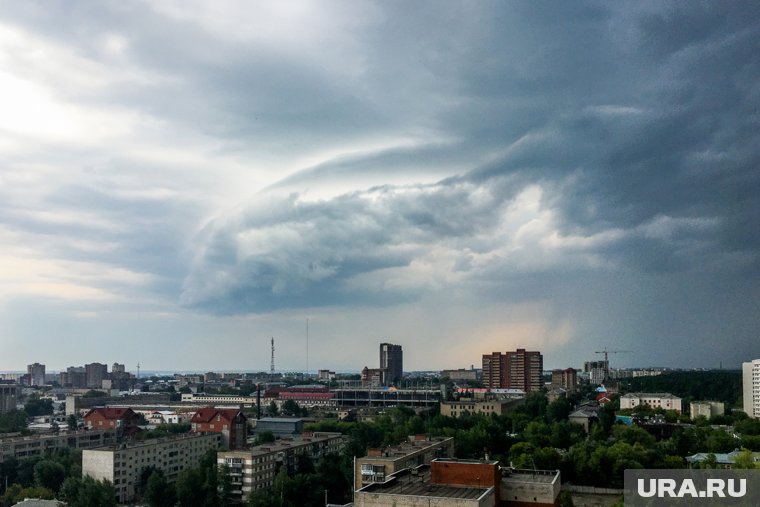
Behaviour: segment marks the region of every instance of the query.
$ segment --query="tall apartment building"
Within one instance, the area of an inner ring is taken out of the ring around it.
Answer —
[[[355,491],[369,484],[379,482],[385,482],[390,475],[400,470],[430,463],[433,459],[450,457],[454,457],[454,439],[450,437],[431,437],[423,435],[410,436],[408,441],[397,446],[384,449],[369,449],[367,456],[355,459]]]
[[[74,367],[72,366],[67,368],[66,372],[61,372],[59,375],[59,382],[63,387],[84,388],[87,386],[86,381],[86,371],[84,367]]]
[[[2,414],[16,409],[20,394],[18,385],[14,384],[0,384],[0,414]]]
[[[107,480],[113,483],[119,503],[127,503],[134,500],[138,484],[143,470],[152,466],[163,472],[169,482],[173,482],[181,471],[187,469],[197,467],[202,457],[210,450],[218,449],[221,445],[221,434],[207,434],[189,433],[178,437],[149,440],[137,443],[122,444],[115,446],[82,450],[82,475],[91,477],[97,480]]]
[[[27,366],[27,372],[29,379],[29,385],[34,386],[41,386],[45,385],[45,365],[37,363],[35,363]]]
[[[231,499],[235,504],[244,503],[251,491],[271,488],[278,472],[284,468],[288,474],[295,474],[299,456],[308,456],[312,461],[316,462],[325,455],[331,453],[338,454],[343,450],[344,438],[340,433],[316,432],[288,438],[279,439],[275,442],[259,445],[246,450],[226,451],[217,453],[217,465],[225,470],[231,481]]]
[[[108,380],[107,365],[99,363],[91,363],[85,365],[85,379],[86,387],[93,389],[98,389],[102,388],[103,380]]]
[[[401,345],[396,345],[388,343],[380,343],[380,369],[385,370],[384,385],[396,384],[402,377],[403,373],[403,353]]]
[[[756,418],[760,418],[760,359],[756,359],[749,362],[744,362],[742,366],[743,380],[743,406],[745,413],[751,417]]]
[[[518,349],[514,352],[507,352],[503,354],[498,352],[482,356],[483,377],[484,386],[488,389],[501,388],[520,389],[527,392],[540,390],[543,386],[543,357],[539,351],[527,351],[523,349]]]
[[[573,368],[567,368],[565,369],[558,369],[552,370],[552,388],[561,388],[566,390],[569,392],[574,392],[577,388],[577,371]]]
[[[598,361],[588,361],[584,363],[584,373],[588,374],[591,383],[596,385],[601,384],[605,381],[605,377],[609,371],[609,361],[600,360]]]

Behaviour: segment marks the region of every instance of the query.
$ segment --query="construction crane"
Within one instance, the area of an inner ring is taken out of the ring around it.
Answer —
[[[625,353],[629,353],[633,351],[627,350],[609,350],[605,347],[602,351],[595,351],[596,354],[604,354],[604,379],[606,382],[609,378],[609,364],[608,355],[610,354]]]

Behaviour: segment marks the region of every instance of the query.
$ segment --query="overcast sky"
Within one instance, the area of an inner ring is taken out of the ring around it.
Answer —
[[[21,370],[37,360],[52,370],[95,361],[166,370],[269,370],[269,338],[275,337],[277,370],[306,370],[306,321],[309,325],[308,368],[346,371],[378,366],[378,344],[384,340],[403,345],[406,370],[480,366],[481,354],[521,347],[543,351],[545,367],[579,366],[603,348],[631,351],[611,356],[613,366],[731,367],[760,356],[760,6],[754,2],[488,2],[420,1],[218,2],[177,0],[156,2],[2,2],[0,16],[0,370]]]

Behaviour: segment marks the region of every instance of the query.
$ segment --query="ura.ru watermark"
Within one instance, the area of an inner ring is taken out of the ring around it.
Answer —
[[[667,507],[694,506],[760,506],[760,469],[755,470],[625,470],[625,494],[624,503],[626,507]]]

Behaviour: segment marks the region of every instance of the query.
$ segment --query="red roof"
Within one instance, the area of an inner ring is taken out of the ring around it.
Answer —
[[[207,407],[198,410],[191,419],[191,423],[208,423],[219,414],[223,418],[228,421],[234,421],[237,416],[243,413],[238,409],[219,409],[211,407]]]
[[[137,418],[138,416],[131,408],[117,407],[96,407],[87,412],[84,417],[87,418],[93,415],[97,414],[107,420],[121,420]]]

